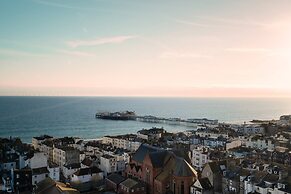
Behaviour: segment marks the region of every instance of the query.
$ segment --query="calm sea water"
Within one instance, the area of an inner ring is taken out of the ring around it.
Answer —
[[[31,137],[43,134],[47,134],[55,136],[76,136],[84,138],[95,138],[107,135],[111,135],[129,133],[134,133],[143,128],[149,128],[155,126],[163,126],[160,124],[154,124],[131,121],[119,121],[99,120],[94,118],[96,111],[113,111],[134,110],[139,115],[150,115],[166,117],[199,118],[219,119],[220,121],[231,122],[240,122],[249,121],[253,119],[278,119],[280,115],[287,114],[291,114],[291,99],[279,99],[281,98],[271,99],[267,98],[261,99],[255,98],[251,99],[229,98],[157,98],[94,97],[0,97],[0,137],[18,136],[25,142],[31,142]],[[169,131],[190,129],[182,126],[173,126],[164,125],[164,128]]]

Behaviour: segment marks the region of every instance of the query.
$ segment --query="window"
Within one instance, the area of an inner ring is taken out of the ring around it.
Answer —
[[[181,184],[181,193],[184,193],[184,181],[182,181]]]

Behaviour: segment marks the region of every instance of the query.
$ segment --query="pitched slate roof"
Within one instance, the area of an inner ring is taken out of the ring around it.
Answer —
[[[279,176],[274,174],[268,174],[263,178],[263,182],[264,181],[272,183],[276,183],[279,179]]]
[[[200,182],[201,187],[205,190],[211,190],[213,188],[208,178],[206,176],[205,178],[201,178],[197,180]]]
[[[126,180],[126,178],[116,173],[112,173],[114,174],[110,174],[106,179],[107,179],[116,184],[119,184],[125,180]]]
[[[213,172],[214,173],[222,173],[222,171],[221,166],[225,166],[226,168],[226,161],[221,161],[219,162],[209,162],[208,164]]]
[[[76,172],[73,174],[77,176],[82,176],[92,174],[90,175],[95,174],[102,172],[99,168],[95,167],[90,167],[88,168],[84,168],[80,169]]]
[[[37,175],[49,173],[48,169],[46,168],[48,167],[42,167],[40,168],[32,169],[32,173],[33,175]]]
[[[73,169],[80,168],[81,167],[80,163],[75,163],[71,164],[67,164],[63,166],[67,168],[69,169]]]
[[[86,158],[81,162],[84,166],[85,165],[89,167],[92,165],[93,161],[91,159],[87,158]]]
[[[195,176],[197,175],[197,173],[193,167],[184,159],[179,157],[177,157],[176,160],[176,164],[174,169],[174,173],[172,173],[176,176],[184,177]]]
[[[126,179],[126,180],[120,183],[122,185],[126,187],[127,188],[132,189],[140,187],[144,187],[144,184],[139,181],[129,178]]]
[[[37,184],[36,191],[35,193],[38,194],[79,194],[79,192],[77,190],[73,189],[62,183],[56,182],[50,178],[49,177],[45,179]]]
[[[167,152],[165,151],[156,151],[158,152],[149,153],[149,156],[151,160],[152,164],[154,168],[159,168],[163,167],[164,161],[167,154]]]
[[[145,144],[142,144],[137,150],[135,154],[134,154],[132,159],[135,161],[140,162],[138,163],[142,163],[143,162],[146,155],[148,153],[160,151],[161,149]]]

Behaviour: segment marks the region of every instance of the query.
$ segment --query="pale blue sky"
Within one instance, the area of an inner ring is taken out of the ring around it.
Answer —
[[[179,1],[169,0],[45,0],[0,0],[0,95],[145,95],[214,96],[211,91],[214,87],[219,96],[265,96],[290,95],[291,71],[291,1],[285,0],[280,1],[272,0],[267,1],[251,0],[236,1],[228,0]],[[241,87],[244,92],[237,94]]]

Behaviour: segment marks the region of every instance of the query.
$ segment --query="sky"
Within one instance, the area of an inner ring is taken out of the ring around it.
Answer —
[[[287,0],[236,0],[206,0],[200,1],[182,0],[31,0],[0,0],[0,95],[67,96],[175,96],[198,97],[291,97],[291,1]]]

